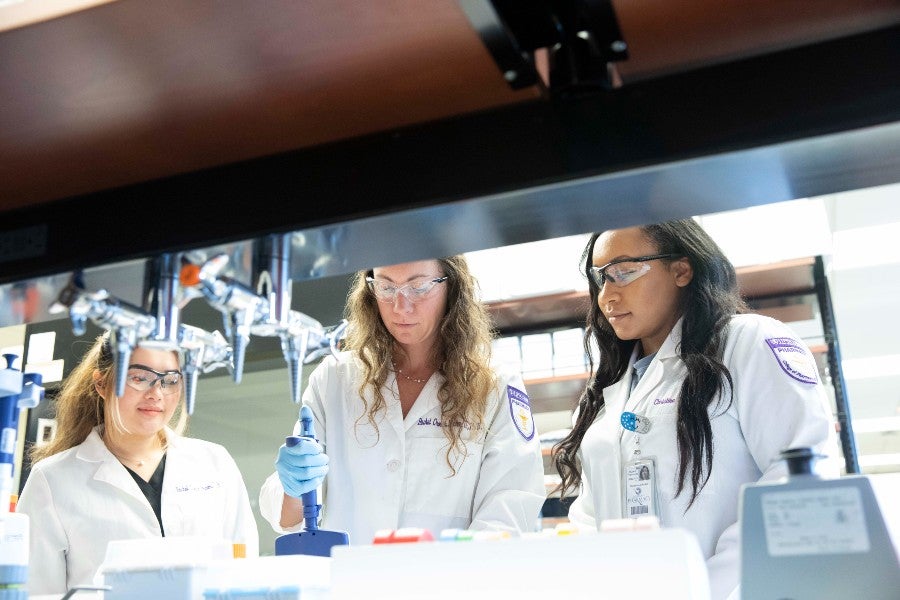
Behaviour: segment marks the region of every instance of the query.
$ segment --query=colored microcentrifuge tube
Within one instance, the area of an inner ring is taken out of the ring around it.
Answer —
[[[379,530],[375,532],[373,544],[408,543],[417,542],[434,541],[434,537],[429,530],[421,528],[401,528],[396,530]]]
[[[479,531],[474,533],[473,541],[490,541],[507,539],[511,538],[511,534],[507,531]]]
[[[561,536],[565,536],[577,534],[578,532],[577,526],[571,523],[556,523],[555,529],[556,535]]]

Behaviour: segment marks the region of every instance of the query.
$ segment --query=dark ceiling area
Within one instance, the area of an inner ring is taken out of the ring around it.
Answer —
[[[675,2],[579,2],[552,37],[539,25],[562,3],[472,0],[276,1],[251,11],[245,3],[178,0],[163,7],[139,0],[118,0],[0,33],[0,279],[0,284],[35,290],[53,300],[58,279],[68,272],[128,263],[113,294],[127,298],[143,279],[142,261],[167,253],[249,241],[268,234],[294,234],[293,280],[346,276],[357,269],[623,226],[887,184],[900,180],[900,6],[887,0],[803,2],[761,2],[714,12],[711,0]],[[5,324],[28,321],[13,311]]]

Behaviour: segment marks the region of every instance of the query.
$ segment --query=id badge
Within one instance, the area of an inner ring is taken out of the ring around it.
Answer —
[[[659,516],[657,501],[657,476],[654,459],[650,457],[642,457],[625,463],[623,470],[623,518],[636,518],[649,515]]]

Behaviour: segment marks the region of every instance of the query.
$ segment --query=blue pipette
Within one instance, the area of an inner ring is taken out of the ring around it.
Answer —
[[[347,532],[322,530],[318,526],[318,518],[321,507],[317,499],[317,489],[304,493],[301,497],[304,522],[304,530],[300,532],[287,534],[278,537],[275,542],[275,555],[300,554],[330,557],[332,547],[338,545],[346,545],[350,542]],[[288,436],[285,441],[286,446],[294,446],[298,444],[301,438],[316,439],[311,408],[304,405],[300,411],[301,436]]]

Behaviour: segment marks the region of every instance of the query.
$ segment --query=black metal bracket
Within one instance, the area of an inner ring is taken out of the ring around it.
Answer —
[[[611,89],[620,85],[612,63],[628,59],[628,47],[622,35],[611,0],[460,0],[460,4],[472,24],[478,32],[510,86],[517,89],[536,84],[539,79],[533,52],[543,47],[548,50],[549,87],[552,94],[567,94],[600,89]]]
[[[843,374],[841,353],[829,283],[826,275],[822,256],[816,256],[813,271],[815,286],[824,333],[825,340],[828,347],[827,360],[835,395],[837,418],[840,427],[839,436],[847,474],[856,474],[861,473],[852,422],[849,399],[846,392],[846,384]]]
[[[478,33],[511,88],[522,89],[537,84],[540,79],[532,54],[522,47],[515,36],[489,0],[459,0],[460,5],[471,23]]]

